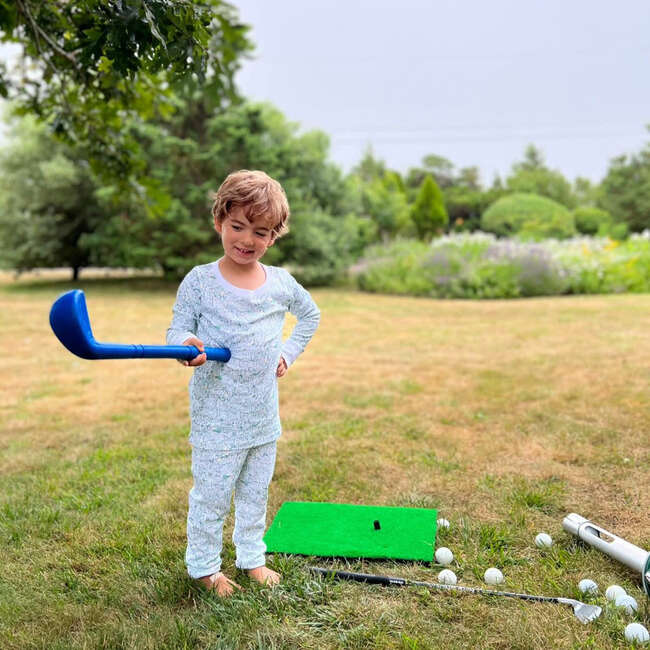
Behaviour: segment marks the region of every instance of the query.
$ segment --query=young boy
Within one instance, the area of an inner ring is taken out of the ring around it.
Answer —
[[[282,377],[313,336],[321,314],[307,291],[285,270],[259,263],[267,249],[288,230],[289,206],[281,185],[261,171],[243,170],[229,175],[213,198],[214,227],[221,237],[225,254],[220,260],[193,268],[179,285],[171,325],[167,332],[167,344],[195,345],[202,353],[185,364],[196,368],[189,384],[190,402],[193,488],[189,492],[186,562],[189,575],[221,596],[232,594],[234,588],[242,588],[221,573],[222,532],[233,490],[235,506],[234,543],[236,547],[236,567],[247,570],[254,581],[272,585],[280,582],[280,575],[266,567],[264,536],[268,487],[274,469],[277,440],[281,433],[279,413],[277,378]],[[232,357],[227,363],[206,362],[205,346],[229,347]],[[283,344],[282,333],[286,311],[295,315],[298,321],[289,338]]]

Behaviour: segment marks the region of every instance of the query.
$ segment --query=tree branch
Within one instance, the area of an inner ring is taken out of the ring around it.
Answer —
[[[76,59],[74,55],[64,50],[37,24],[30,11],[26,2],[22,0],[15,0],[21,14],[22,12],[29,22],[35,35],[37,46],[38,47],[39,34],[50,46],[54,52],[62,56],[71,62],[76,64]],[[39,47],[39,52],[43,54]]]

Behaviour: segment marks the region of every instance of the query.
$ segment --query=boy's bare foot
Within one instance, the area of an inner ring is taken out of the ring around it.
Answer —
[[[214,574],[198,578],[198,582],[209,591],[214,591],[219,597],[226,597],[231,595],[235,588],[241,590],[242,587],[228,578],[223,573],[219,572]]]
[[[274,571],[263,565],[263,566],[258,567],[248,570],[250,577],[261,584],[271,586],[278,584],[281,580],[281,575]]]

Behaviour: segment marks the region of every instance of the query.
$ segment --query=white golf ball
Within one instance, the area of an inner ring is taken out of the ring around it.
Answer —
[[[438,580],[441,584],[445,584],[454,585],[457,583],[457,577],[454,572],[448,569],[443,569],[438,575]]]
[[[584,579],[579,582],[578,587],[580,591],[584,594],[598,594],[598,585],[593,580],[589,579]]]
[[[650,640],[650,634],[646,628],[641,624],[636,622],[628,624],[625,628],[625,639],[629,642],[636,642],[644,644]]]
[[[551,536],[546,533],[542,532],[535,537],[535,543],[537,547],[542,548],[548,548],[552,546],[553,542]]]
[[[484,574],[484,581],[488,584],[495,585],[500,584],[504,582],[504,577],[501,571],[498,568],[492,567],[486,570]]]
[[[618,585],[610,585],[606,590],[605,595],[607,600],[614,603],[618,596],[626,595],[626,591]]]
[[[434,559],[435,557],[436,562],[444,566],[450,565],[454,558],[452,551],[446,547],[439,547],[435,552]]]
[[[620,595],[616,598],[615,602],[615,606],[625,609],[625,612],[629,615],[633,615],[638,609],[638,603],[632,596],[626,595]]]
[[[443,518],[439,518],[437,521],[437,527],[440,528],[444,528],[448,529],[450,527],[450,523],[447,519]]]

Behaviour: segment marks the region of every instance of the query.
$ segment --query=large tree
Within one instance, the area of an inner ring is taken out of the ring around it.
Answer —
[[[455,182],[455,166],[451,161],[444,157],[434,154],[423,156],[421,166],[411,168],[407,171],[405,183],[410,199],[414,200],[418,193],[422,184],[427,176],[432,176],[439,188],[445,189],[453,186]]]
[[[359,223],[365,223],[363,238],[367,245],[380,239],[384,241],[400,233],[408,234],[412,227],[409,214],[409,204],[406,186],[399,172],[389,169],[384,161],[375,157],[371,147],[368,147],[359,163],[353,167],[346,180],[350,187],[351,195],[345,196],[348,200],[348,211],[352,211],[361,216]]]
[[[512,174],[505,180],[509,192],[534,194],[551,199],[567,207],[571,208],[576,205],[576,200],[570,183],[559,171],[550,169],[545,165],[543,153],[532,144],[526,148],[523,160],[512,165]]]
[[[410,222],[408,201],[405,193],[401,187],[401,180],[395,172],[387,172],[384,176],[364,185],[362,189],[362,215],[371,220],[379,237],[385,241],[399,232],[407,228]]]
[[[376,158],[372,146],[368,145],[365,150],[362,159],[351,169],[351,174],[359,177],[363,183],[372,183],[373,181],[382,179],[387,170],[386,164],[383,160]]]
[[[262,168],[281,182],[287,191],[292,211],[290,234],[269,250],[269,263],[288,263],[306,284],[330,283],[368,241],[367,221],[351,215],[355,202],[350,202],[349,187],[338,168],[327,160],[329,141],[323,132],[298,133],[298,127],[269,105],[238,104],[221,111],[192,93],[192,97],[177,97],[180,108],[168,121],[145,124],[138,121],[131,127],[144,153],[148,203],[94,176],[80,151],[55,139],[42,124],[36,126],[33,119],[13,120],[11,145],[0,155],[0,266],[22,270],[35,267],[70,266],[76,275],[81,267],[92,265],[162,268],[167,275],[181,275],[195,264],[211,260],[221,252],[210,215],[211,195],[229,172],[242,168]]]
[[[602,181],[600,205],[605,209],[617,220],[625,222],[631,231],[639,232],[650,228],[650,142],[641,151],[635,154],[618,156],[612,160],[606,176]]]
[[[91,240],[101,258],[110,257],[113,265],[159,266],[169,275],[181,275],[194,265],[211,260],[220,252],[210,215],[211,195],[230,172],[243,168],[262,169],[282,183],[288,196],[291,209],[290,233],[269,250],[268,257],[270,263],[287,263],[297,269],[297,275],[310,284],[330,282],[345,265],[351,251],[357,247],[356,236],[344,236],[355,228],[348,215],[347,190],[340,169],[328,161],[329,139],[322,131],[300,133],[298,125],[287,121],[280,111],[269,105],[244,103],[231,106],[224,111],[210,109],[209,102],[201,103],[201,95],[178,97],[182,106],[173,117],[164,122],[139,126],[137,130],[143,149],[147,151],[146,174],[150,181],[149,194],[153,199],[146,213],[139,203],[127,197],[113,216]],[[112,191],[119,202],[119,187],[113,187]]]
[[[37,267],[71,267],[74,280],[78,277],[79,270],[90,263],[92,252],[83,238],[101,225],[104,213],[96,194],[97,184],[87,163],[77,150],[54,139],[41,124],[37,124],[32,117],[13,121],[9,144],[0,153],[0,266],[21,272]],[[96,262],[101,263],[105,261],[97,257]]]
[[[127,125],[136,115],[145,120],[175,110],[174,91],[180,86],[199,85],[216,100],[233,96],[233,78],[241,55],[252,47],[245,35],[249,27],[239,24],[235,8],[220,0],[208,0],[198,3],[179,0],[0,0],[0,41],[20,45],[20,54],[13,70],[0,65],[0,95],[13,99],[20,111],[34,114],[50,125],[51,129],[71,142],[88,147],[90,159],[101,172],[122,179],[139,172],[138,142]]]

